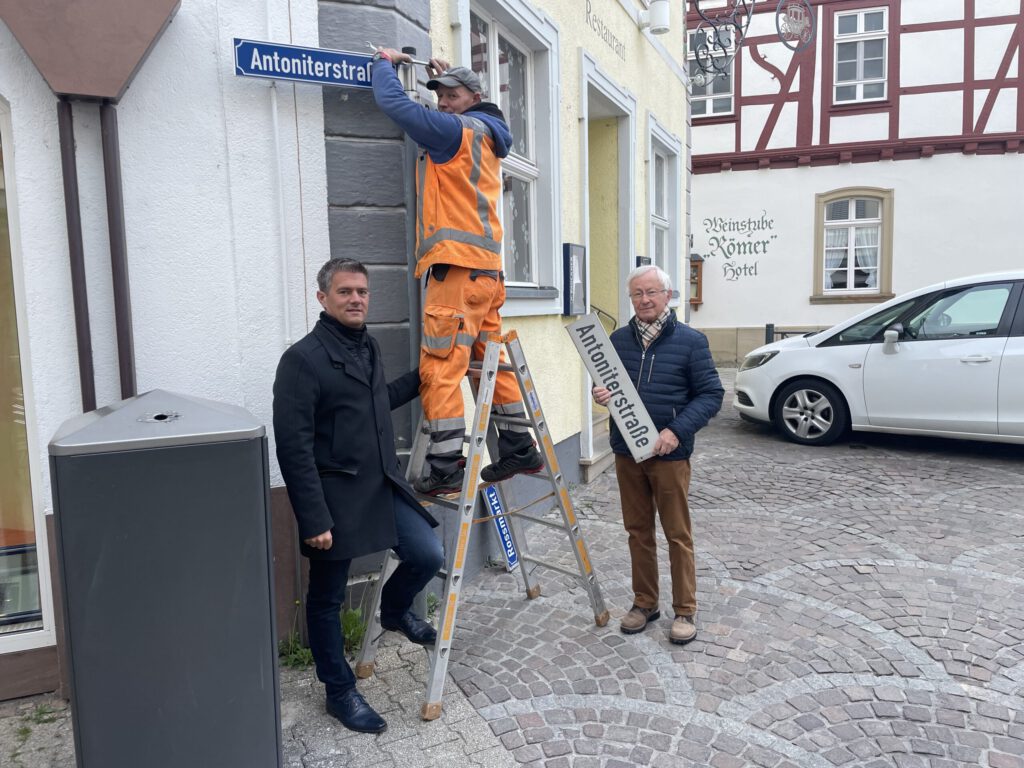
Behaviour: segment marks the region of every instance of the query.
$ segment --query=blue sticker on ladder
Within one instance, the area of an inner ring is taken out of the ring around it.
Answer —
[[[489,485],[484,488],[484,492],[490,515],[496,516],[493,519],[503,551],[505,557],[507,570],[512,572],[519,564],[518,555],[513,541],[507,520],[503,515],[503,508],[495,486]]]

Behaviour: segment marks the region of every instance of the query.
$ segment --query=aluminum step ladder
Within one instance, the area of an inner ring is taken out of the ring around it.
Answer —
[[[426,648],[430,660],[425,699],[421,712],[423,720],[433,720],[441,716],[442,697],[463,583],[465,560],[473,526],[504,517],[520,562],[519,568],[527,599],[537,598],[542,591],[534,571],[545,568],[577,579],[588,592],[597,626],[606,626],[609,617],[565,482],[561,473],[533,379],[516,333],[512,331],[502,336],[491,334],[487,341],[483,360],[471,362],[467,375],[475,393],[475,412],[470,433],[465,438],[469,445],[465,478],[457,499],[427,496],[419,496],[424,503],[441,507],[458,515],[458,530],[454,551],[446,554],[446,569],[437,574],[445,579],[443,595],[438,605],[439,619],[436,646]],[[480,471],[486,445],[491,457],[498,457],[498,425],[526,426],[533,433],[544,462],[544,469],[537,474],[525,475],[550,484],[550,492],[518,509],[509,509],[499,483],[494,484],[503,512],[490,515],[491,507],[483,499]],[[523,521],[564,530],[575,558],[577,569],[572,569],[534,557],[529,553],[525,533],[516,521]],[[397,563],[397,556],[388,549],[374,590],[364,642],[357,657],[355,671],[359,679],[373,675],[377,643],[382,633],[379,618],[381,588]],[[490,413],[498,370],[514,372],[526,410],[525,418]],[[411,481],[418,477],[423,468],[429,440],[421,421],[409,460],[407,476]],[[555,522],[523,511],[548,499],[552,500],[560,512],[560,519]],[[503,348],[511,364],[500,361]]]

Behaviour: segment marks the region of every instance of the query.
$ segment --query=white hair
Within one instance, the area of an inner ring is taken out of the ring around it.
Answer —
[[[671,292],[672,288],[671,278],[666,272],[656,265],[649,264],[638,267],[629,273],[627,277],[627,294],[631,289],[632,282],[636,279],[648,273],[653,272],[657,275],[664,290]]]

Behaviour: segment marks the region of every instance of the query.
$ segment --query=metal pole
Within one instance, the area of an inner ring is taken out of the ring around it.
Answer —
[[[89,316],[79,193],[75,149],[72,104],[67,98],[60,98],[57,104],[60,148],[65,203],[74,316],[79,369],[80,387],[83,411],[88,412],[96,409],[96,398],[94,366],[91,344],[91,333]]]
[[[765,325],[765,344],[769,344],[774,341],[775,331],[775,325],[771,323]]]
[[[106,192],[116,333],[121,391],[121,396],[126,399],[137,394],[134,348],[124,211],[116,107],[107,100],[100,105],[101,134]]]

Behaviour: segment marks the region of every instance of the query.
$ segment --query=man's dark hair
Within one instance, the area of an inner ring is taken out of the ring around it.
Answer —
[[[330,290],[334,275],[339,272],[345,272],[360,273],[365,276],[369,277],[367,269],[360,261],[349,258],[332,258],[323,265],[319,271],[317,277],[318,288],[321,292],[326,293]]]

